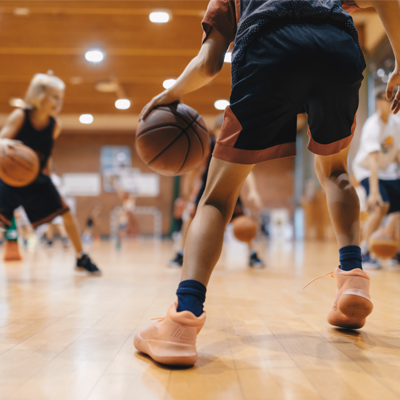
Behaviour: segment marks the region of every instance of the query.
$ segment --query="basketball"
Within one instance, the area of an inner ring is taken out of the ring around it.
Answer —
[[[248,243],[255,239],[257,232],[257,226],[255,222],[250,218],[245,216],[241,216],[233,219],[233,232],[235,237],[240,241]]]
[[[173,104],[160,106],[152,110],[145,120],[141,122],[137,130],[136,137],[136,148],[139,155],[145,164],[158,173],[163,175],[174,176],[183,174],[199,165],[207,154],[209,149],[209,138],[207,129],[203,118],[192,108],[182,103],[171,103]]]
[[[0,178],[7,184],[11,186],[18,187],[26,186],[34,181],[39,172],[39,159],[36,153],[30,148],[22,144],[17,142],[14,147],[9,147],[7,155],[0,156]]]
[[[369,242],[370,250],[373,253],[378,257],[383,258],[391,258],[395,256],[399,247],[399,243],[387,234],[384,234],[380,231],[378,231],[372,235]]]

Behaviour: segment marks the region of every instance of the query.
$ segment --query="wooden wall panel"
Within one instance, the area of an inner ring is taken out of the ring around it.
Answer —
[[[57,141],[55,146],[53,159],[57,169],[57,174],[61,175],[67,173],[100,172],[100,150],[102,146],[109,145],[123,145],[130,146],[132,151],[132,166],[139,168],[143,172],[153,172],[143,164],[136,153],[134,145],[134,135],[121,134],[110,132],[110,134],[88,135],[78,133],[61,135]],[[76,197],[77,201],[77,217],[81,228],[83,228],[88,214],[95,201],[101,202],[102,206],[100,225],[102,234],[109,234],[109,217],[110,211],[121,203],[116,194],[102,192],[99,197]],[[160,179],[160,196],[156,198],[138,198],[137,205],[155,206],[161,210],[163,214],[163,234],[168,234],[171,224],[171,214],[173,191],[173,178],[161,176]],[[153,223],[152,218],[147,218],[139,217],[141,228],[143,234],[152,234],[153,230]]]

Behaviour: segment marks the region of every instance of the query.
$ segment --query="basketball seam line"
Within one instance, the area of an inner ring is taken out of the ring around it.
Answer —
[[[175,127],[181,129],[182,129],[182,127],[178,125],[169,124],[167,125],[162,125],[151,128],[141,133],[137,136],[137,140],[138,139],[146,134],[151,132],[160,128],[169,127]]]
[[[195,130],[195,129],[192,128],[192,130],[195,134],[199,141],[202,149],[202,159],[204,156],[204,149],[203,144],[200,138]],[[194,121],[193,119],[188,112],[185,106],[184,109],[186,113],[189,117],[190,118],[196,123],[200,126],[201,125],[197,123],[197,118]],[[200,117],[198,113],[198,115],[197,117]],[[207,133],[208,135],[208,132]]]
[[[31,168],[35,166],[31,164],[24,164],[19,161],[18,162],[18,158],[14,157],[11,155],[8,156],[10,160],[20,167],[24,168],[29,170]]]
[[[179,117],[185,122],[187,123],[187,121],[183,118],[182,117],[179,113],[174,113],[176,112],[169,110],[171,109],[162,108],[162,106],[155,108],[157,109],[170,112],[175,115]],[[207,129],[205,129],[197,122],[197,118],[196,120],[193,119],[187,111],[185,108],[186,113],[188,114],[190,119],[198,125],[201,129],[207,133],[208,133]],[[180,104],[184,105],[183,103]],[[199,113],[198,116],[200,116]]]
[[[190,142],[188,134],[185,132],[184,132],[186,136],[188,143],[188,147],[186,155],[184,160],[181,166],[176,173],[178,174],[181,171],[185,164],[188,158],[188,157],[190,150]]]
[[[170,144],[166,147],[156,156],[149,162],[148,163],[147,165],[149,165],[153,162],[161,155],[177,140],[182,136],[182,134],[186,133],[187,129],[189,129],[193,124],[193,120],[192,123],[187,126]]]

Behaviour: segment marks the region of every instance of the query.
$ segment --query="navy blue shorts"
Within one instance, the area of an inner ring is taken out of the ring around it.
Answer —
[[[42,224],[50,221],[57,216],[69,211],[69,209],[62,199],[51,179],[48,175],[40,174],[36,180],[30,185],[22,187],[13,187],[6,184],[0,178],[0,225],[7,228],[11,225],[11,220],[15,209],[22,205],[33,227],[36,227]]]
[[[331,155],[339,152],[350,144],[355,128],[355,119],[359,101],[359,90],[363,77],[364,64],[358,46],[352,37],[344,31],[329,24],[291,24],[266,30],[248,46],[244,59],[236,69],[237,83],[233,86],[229,106],[225,109],[224,123],[213,154],[216,158],[239,164],[254,164],[273,159],[296,155],[296,122],[298,113],[307,113],[309,124],[309,150],[318,155]]]
[[[385,203],[389,203],[390,207],[388,213],[400,212],[400,180],[379,180],[379,188],[382,199]],[[359,183],[365,188],[368,197],[370,191],[369,178],[366,178]]]

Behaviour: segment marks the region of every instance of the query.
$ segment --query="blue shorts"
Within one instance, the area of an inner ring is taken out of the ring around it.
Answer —
[[[390,207],[388,213],[400,212],[400,180],[379,180],[379,188],[382,199],[385,203],[389,203]],[[366,178],[360,182],[365,189],[368,197],[370,191],[369,178]]]
[[[359,90],[363,77],[364,64],[357,44],[352,37],[343,30],[328,24],[292,24],[274,28],[261,33],[251,44],[246,51],[243,61],[236,73],[237,81],[233,87],[229,105],[225,111],[224,122],[213,154],[216,158],[239,164],[254,164],[273,159],[296,155],[296,122],[298,113],[307,113],[309,125],[309,150],[316,154],[326,156],[338,153],[349,145],[353,137],[355,126],[355,118],[359,102]]]

